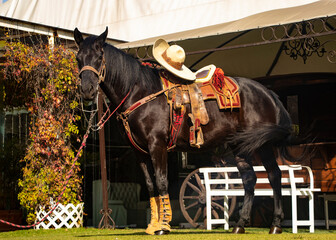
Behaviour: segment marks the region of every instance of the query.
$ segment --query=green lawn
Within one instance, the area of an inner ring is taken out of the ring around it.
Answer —
[[[101,240],[105,239],[114,240],[121,240],[125,239],[138,240],[146,239],[147,240],[161,239],[192,240],[192,239],[199,240],[243,239],[250,240],[273,239],[312,239],[327,240],[336,239],[336,230],[326,231],[328,230],[316,229],[315,233],[310,233],[305,229],[299,229],[299,234],[292,234],[290,228],[282,230],[285,231],[280,235],[268,235],[268,229],[258,228],[246,228],[246,234],[238,235],[231,234],[230,231],[219,230],[205,231],[207,230],[185,229],[173,229],[169,235],[163,236],[150,236],[145,234],[144,229],[126,229],[110,230],[106,229],[102,230],[91,228],[80,228],[78,229],[69,229],[47,230],[21,230],[9,232],[4,232],[0,233],[0,239],[40,239],[55,240],[59,239],[62,240],[75,239],[92,240],[97,239]]]

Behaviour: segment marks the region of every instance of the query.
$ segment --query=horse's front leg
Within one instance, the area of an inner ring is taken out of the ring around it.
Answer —
[[[151,160],[149,156],[145,156],[142,154],[138,154],[137,158],[139,162],[140,166],[143,171],[147,188],[149,193],[150,199],[151,219],[146,229],[146,233],[152,235],[154,235],[156,231],[161,231],[161,227],[159,223],[159,207],[160,203],[158,194],[154,184],[155,180],[153,168]]]
[[[154,169],[157,189],[159,193],[159,217],[160,231],[156,231],[155,234],[160,235],[164,234],[168,234],[171,230],[169,223],[172,219],[172,213],[170,201],[168,191],[168,174],[167,151],[166,144],[162,142],[158,141],[153,141],[155,142],[150,145],[149,149]]]
[[[240,218],[237,223],[233,230],[233,233],[244,233],[245,229],[244,228],[245,224],[249,223],[251,211],[253,203],[254,195],[254,190],[256,182],[256,175],[253,169],[252,162],[248,159],[246,157],[246,159],[236,156],[237,167],[241,175],[245,192],[243,205],[242,209],[240,213]]]

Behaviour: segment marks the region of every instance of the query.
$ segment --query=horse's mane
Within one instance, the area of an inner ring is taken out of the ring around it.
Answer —
[[[157,70],[141,64],[138,60],[122,51],[109,44],[105,44],[104,47],[106,65],[108,69],[106,79],[111,79],[111,84],[115,86],[117,83],[123,82],[117,86],[123,88],[120,89],[123,95],[133,88],[136,84],[146,91],[151,92],[158,91],[161,87]]]

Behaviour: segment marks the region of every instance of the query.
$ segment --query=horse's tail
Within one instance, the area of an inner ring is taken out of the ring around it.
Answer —
[[[288,134],[283,140],[278,142],[277,146],[279,150],[279,153],[281,157],[288,160],[292,162],[299,162],[303,160],[308,154],[313,153],[308,151],[308,145],[305,145],[304,149],[301,155],[295,157],[290,154],[287,147],[289,146],[298,145],[302,143],[308,142],[311,137],[308,133],[307,136],[299,138],[294,132],[292,126],[292,122],[289,114],[279,99],[279,98],[273,91],[269,90],[269,91],[279,110],[277,124],[283,128],[287,129],[288,133]]]
[[[291,145],[292,139],[292,133],[291,129],[286,126],[282,126],[274,124],[263,124],[253,128],[247,129],[243,131],[237,133],[231,138],[229,142],[233,145],[236,150],[236,153],[240,155],[250,155],[263,146],[267,144],[280,148],[283,156],[288,156],[288,151],[286,150],[286,146]]]
[[[237,154],[242,155],[250,155],[263,146],[268,144],[279,149],[280,156],[284,158],[291,161],[296,162],[300,161],[306,154],[306,148],[302,155],[298,157],[294,157],[289,153],[287,148],[288,146],[297,145],[303,142],[304,140],[297,137],[294,133],[292,127],[292,123],[290,117],[288,113],[278,98],[278,97],[273,91],[269,91],[276,104],[278,108],[277,120],[277,124],[266,123],[246,129],[237,133],[230,139],[229,143],[233,144],[234,148]]]

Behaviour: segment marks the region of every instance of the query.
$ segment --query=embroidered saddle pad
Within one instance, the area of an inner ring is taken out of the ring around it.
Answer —
[[[231,110],[234,108],[241,108],[241,103],[239,93],[239,87],[235,80],[232,78],[225,76],[223,70],[217,67],[214,71],[210,70],[206,76],[202,75],[202,81],[198,81],[198,77],[195,82],[201,91],[202,95],[204,101],[209,100],[216,99],[219,109],[225,109],[230,108]],[[176,83],[170,80],[170,75],[164,70],[160,72],[162,84],[164,89],[170,88],[181,83]],[[181,104],[186,104],[190,103],[190,98],[188,93],[188,89],[187,85],[182,85],[178,88],[182,90],[182,100]],[[168,96],[169,92],[164,93]],[[213,71],[212,76],[211,71]]]

